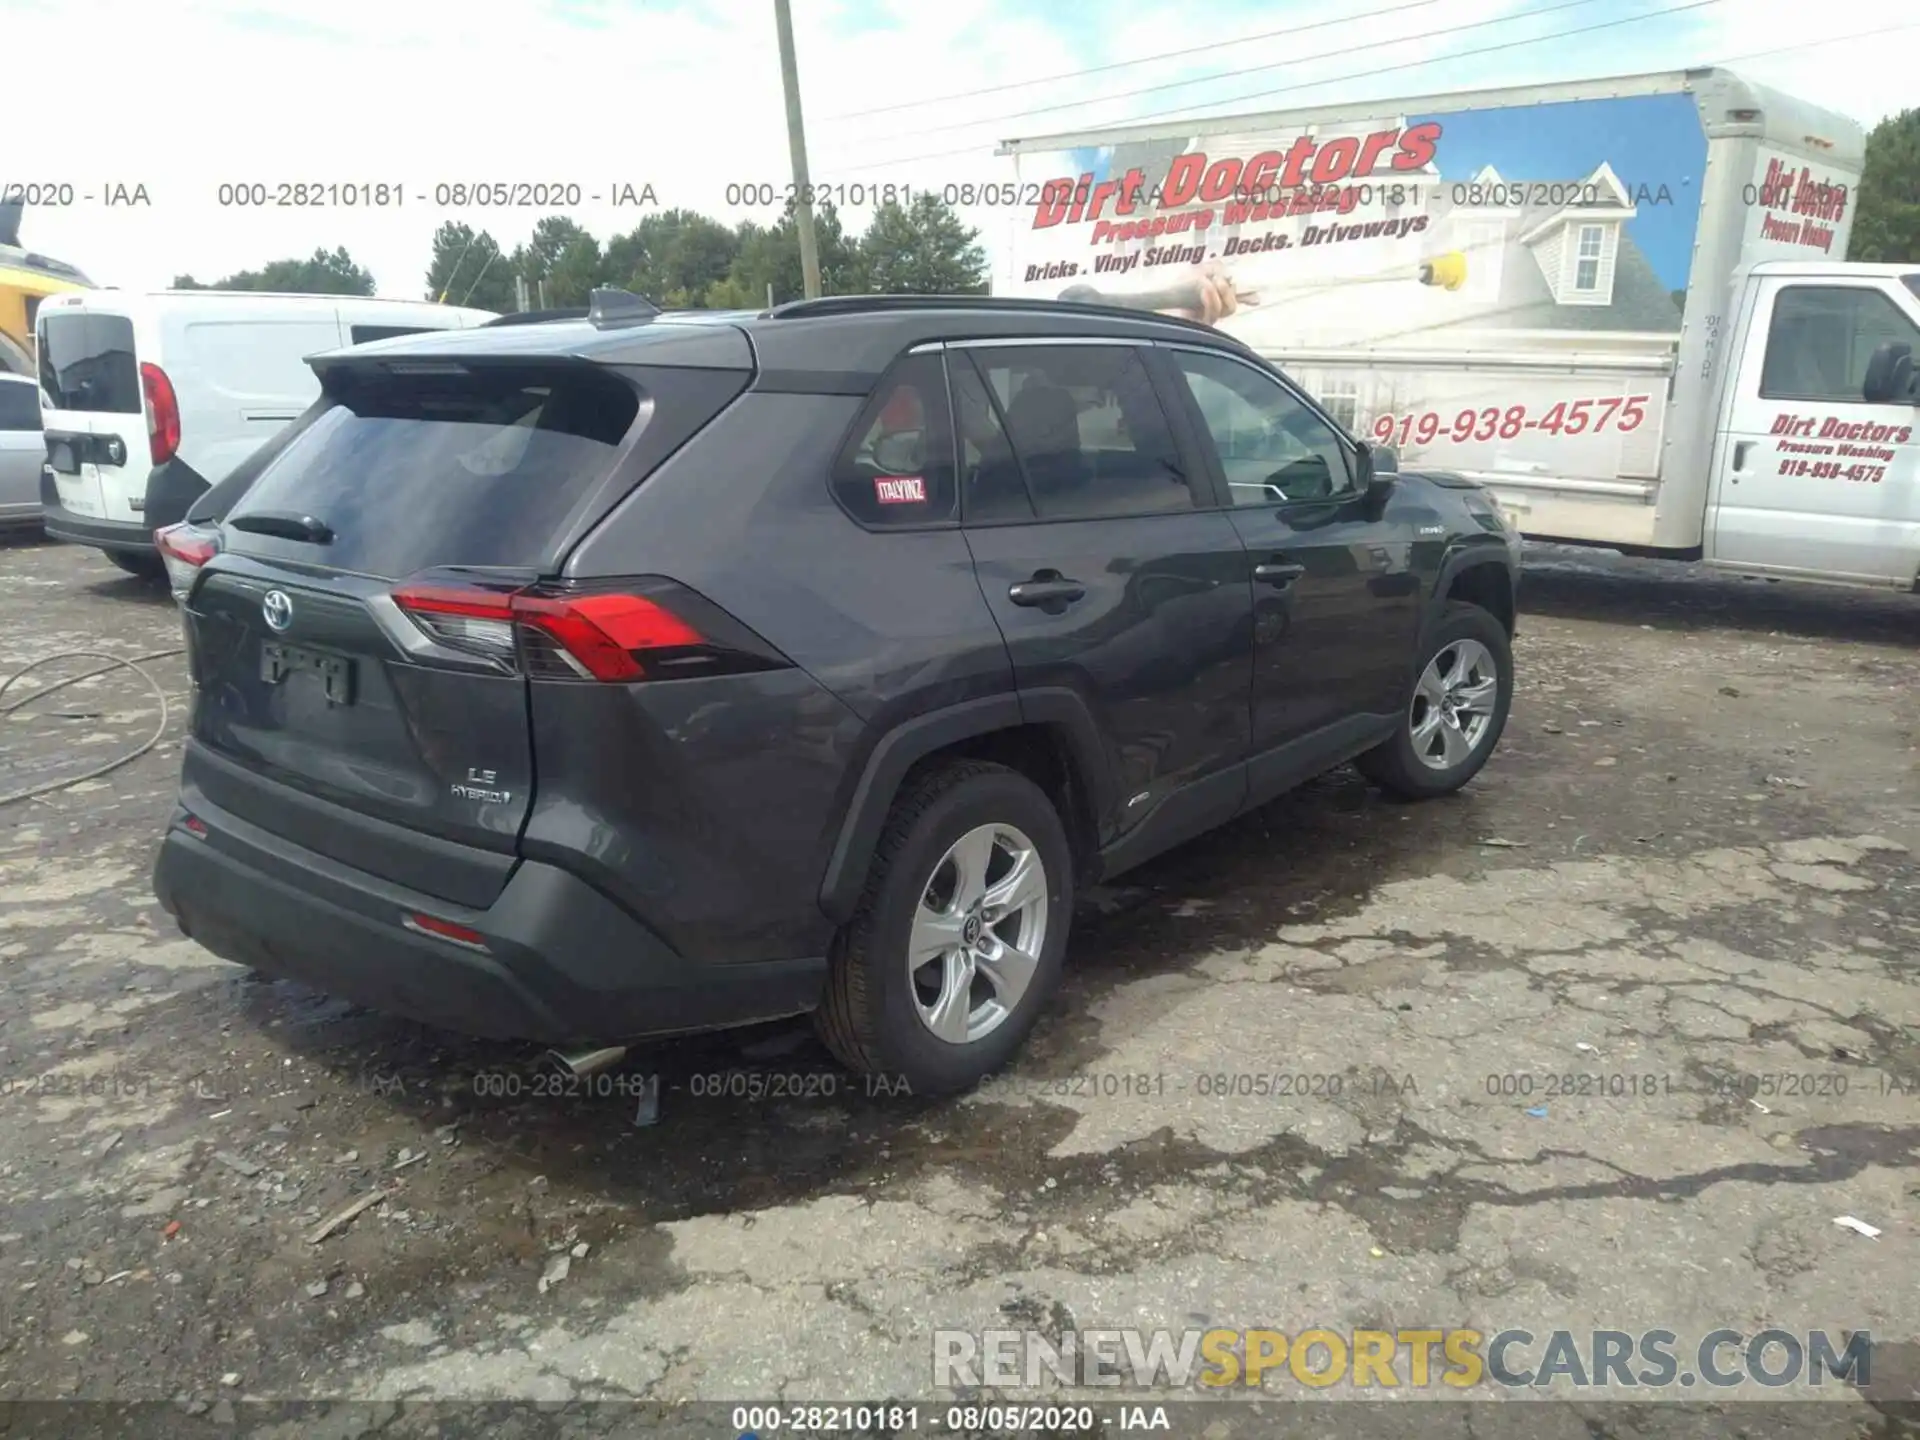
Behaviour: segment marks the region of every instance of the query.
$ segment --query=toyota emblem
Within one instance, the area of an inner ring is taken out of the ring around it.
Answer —
[[[275,589],[267,592],[262,601],[262,615],[267,625],[275,632],[284,632],[289,628],[293,615],[293,606],[290,597],[283,591]]]

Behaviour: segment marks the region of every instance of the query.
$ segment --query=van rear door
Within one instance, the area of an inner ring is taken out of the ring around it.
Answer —
[[[1920,420],[1912,403],[1868,404],[1862,395],[1868,362],[1876,347],[1891,340],[1920,351],[1920,275],[1905,277],[1837,269],[1831,274],[1757,274],[1750,277],[1743,335],[1715,448],[1704,558],[1712,563],[1755,573],[1910,586],[1920,566]]]
[[[43,302],[37,318],[37,342],[41,384],[49,406],[43,414],[46,447],[61,505],[77,516],[108,520],[138,520],[138,514],[108,499],[109,486],[116,499],[125,491],[127,469],[137,466],[142,500],[149,463],[149,446],[134,322],[130,316],[92,303],[97,297],[87,296],[84,303],[64,303],[61,296]]]

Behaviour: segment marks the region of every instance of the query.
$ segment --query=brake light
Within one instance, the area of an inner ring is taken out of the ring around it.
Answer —
[[[154,531],[154,542],[164,556],[177,559],[196,568],[211,559],[218,547],[210,533],[185,521]]]
[[[148,421],[151,460],[156,465],[165,464],[177,454],[181,438],[181,417],[174,388],[163,370],[153,363],[142,363],[139,368]]]
[[[167,570],[171,589],[176,599],[184,599],[201,567],[219,551],[218,533],[190,522],[182,522],[155,530],[153,540]]]
[[[402,916],[402,925],[416,932],[476,950],[484,951],[488,948],[483,935],[473,928],[421,912],[416,912]]]
[[[509,592],[422,583],[403,585],[391,592],[394,602],[431,637],[445,644],[505,662],[521,657],[528,671],[566,674],[601,681],[634,681],[649,675],[642,657],[654,652],[698,650],[708,642],[698,630],[657,602],[638,595],[619,593],[565,593],[532,589]],[[557,673],[541,662],[550,657],[565,667]]]

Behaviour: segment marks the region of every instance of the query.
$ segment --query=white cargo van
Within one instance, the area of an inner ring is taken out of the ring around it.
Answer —
[[[1846,264],[1865,146],[1862,126],[1714,68],[1091,131],[1014,142],[1018,207],[995,292],[1114,303],[1207,319],[1285,367],[1355,434],[1392,449],[1402,467],[1445,469],[1483,482],[1524,535],[1707,563],[1740,573],[1909,589],[1920,579],[1920,433],[1911,356],[1920,349],[1920,266]]]
[[[136,293],[97,289],[47,297],[37,310],[36,334],[48,468],[40,483],[46,533],[58,539],[98,547],[128,571],[158,576],[163,569],[153,541],[154,530],[181,520],[192,502],[301,414],[319,393],[308,355],[418,331],[472,327],[495,317],[491,312],[437,304],[355,297],[208,291]]]

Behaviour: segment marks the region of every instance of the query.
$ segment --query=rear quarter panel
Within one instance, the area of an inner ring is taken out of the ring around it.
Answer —
[[[570,686],[534,687],[537,795],[524,840],[525,854],[574,849],[590,855],[595,880],[654,923],[683,955],[713,960],[782,958],[822,953],[832,930],[818,906],[821,877],[857,777],[879,735],[915,714],[1012,689],[1011,665],[973,573],[972,558],[959,529],[874,533],[855,525],[828,493],[827,473],[861,398],[748,392],[649,477],[574,552],[565,568],[572,577],[664,574],[699,592],[784,652],[796,668],[754,676],[641,684],[610,695]]]

